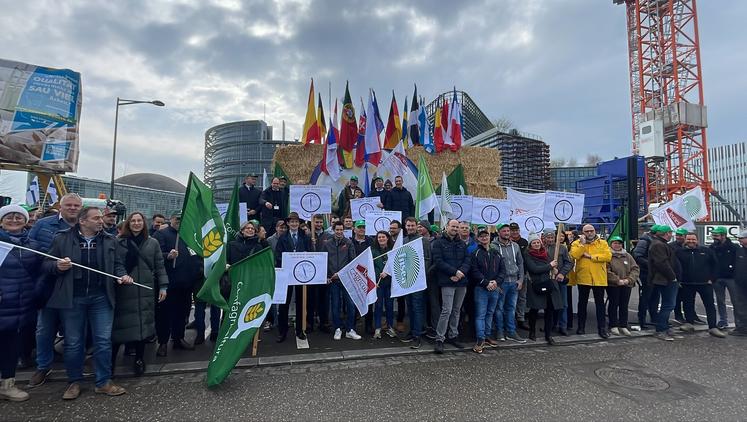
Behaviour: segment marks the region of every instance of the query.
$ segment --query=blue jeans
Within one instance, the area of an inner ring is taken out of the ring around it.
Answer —
[[[560,312],[557,323],[558,327],[562,329],[566,329],[568,320],[567,310],[568,306],[567,297],[567,290],[568,288],[567,283],[558,283],[559,288],[563,303],[563,306]]]
[[[207,307],[207,303],[202,301],[195,301],[194,322],[194,327],[198,333],[204,334],[206,329],[205,320],[205,314]],[[221,310],[218,306],[210,305],[210,324],[211,332],[217,334],[220,328],[220,320]]]
[[[728,289],[730,297],[732,298],[732,305],[735,302],[734,297],[735,290],[734,285],[734,279],[718,278],[714,284],[713,282],[713,288],[716,299],[716,305],[718,313],[718,324],[728,324],[728,316],[726,302],[726,290]]]
[[[349,295],[340,281],[335,281],[330,284],[332,308],[333,329],[341,329],[344,331],[354,330],[355,326],[356,307]],[[346,315],[346,323],[344,327],[341,318],[341,310],[344,304]],[[302,317],[297,316],[298,320]]]
[[[669,328],[669,316],[674,308],[678,289],[678,283],[670,283],[665,286],[659,285],[653,285],[653,294],[661,296],[661,305],[659,311],[656,316],[656,332],[666,332]]]
[[[394,327],[394,311],[393,309],[394,301],[391,297],[391,281],[384,282],[381,282],[377,290],[377,300],[374,309],[374,328],[379,329],[381,328],[381,321],[383,311],[386,306],[386,315],[387,325],[390,329]]]
[[[518,282],[507,282],[505,281],[501,283],[494,316],[495,326],[499,338],[503,336],[505,329],[508,334],[511,335],[516,333],[516,322],[515,315],[518,296]]]
[[[405,295],[409,318],[411,334],[416,337],[423,335],[423,327],[425,316],[425,297],[426,291],[424,290]]]
[[[93,354],[95,370],[95,383],[97,387],[101,387],[108,383],[111,377],[111,367],[112,355],[111,336],[113,316],[113,309],[104,293],[96,296],[73,297],[73,307],[69,309],[60,309],[60,316],[65,330],[64,361],[69,383],[76,382],[83,380],[83,365],[85,357],[86,325],[90,326],[91,330],[94,350]]]
[[[476,286],[474,292],[475,314],[475,324],[476,338],[478,342],[482,341],[492,333],[492,327],[494,315],[497,305],[499,295],[499,291],[497,288],[491,292],[481,286]]]
[[[36,331],[36,356],[37,370],[44,371],[51,369],[54,357],[54,342],[58,329],[58,325],[60,318],[59,309],[45,308],[39,309]]]

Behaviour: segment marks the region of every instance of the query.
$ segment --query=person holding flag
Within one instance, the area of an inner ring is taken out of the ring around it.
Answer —
[[[355,325],[356,307],[341,281],[338,272],[341,270],[355,258],[355,253],[352,241],[344,236],[344,224],[338,221],[333,224],[334,234],[334,238],[324,244],[324,249],[327,253],[328,259],[327,269],[328,277],[328,284],[330,284],[332,308],[332,316],[334,328],[334,340],[341,340],[344,328],[346,338],[360,341],[361,337],[355,330]],[[346,316],[346,321],[344,325],[341,319],[341,309],[344,309]]]
[[[13,244],[34,249],[38,247],[35,241],[31,240],[25,227],[29,217],[27,211],[18,205],[8,205],[0,208],[0,291],[3,295],[0,301],[0,341],[3,345],[0,349],[0,399],[12,401],[24,401],[29,399],[29,394],[15,386],[16,365],[22,348],[23,338],[33,334],[36,319],[35,287],[42,256],[13,248]]]
[[[381,258],[374,260],[374,264],[377,287],[377,300],[374,307],[374,339],[381,339],[381,333],[382,329],[381,320],[385,309],[386,311],[387,328],[386,333],[390,338],[396,338],[397,334],[394,328],[394,301],[391,295],[391,285],[392,281],[391,276],[384,271],[388,258],[388,252],[392,250],[394,243],[389,232],[381,230],[377,232],[374,245],[372,247],[372,253],[377,257],[381,256]]]

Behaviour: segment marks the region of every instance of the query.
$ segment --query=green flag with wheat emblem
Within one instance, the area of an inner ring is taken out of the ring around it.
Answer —
[[[270,310],[275,288],[275,280],[274,257],[272,250],[268,247],[259,252],[248,257],[231,266],[228,272],[232,287],[229,302],[217,340],[212,358],[209,363],[207,374],[207,383],[210,388],[223,382],[252,342]]]
[[[202,287],[197,294],[197,298],[206,302],[227,309],[227,304],[220,292],[220,280],[225,271],[226,263],[225,226],[222,218],[213,198],[213,194],[209,187],[197,178],[194,174],[190,173],[187,189],[182,210],[182,216],[179,231],[179,236],[186,244],[190,248],[204,260],[204,276],[205,280]]]
[[[415,292],[421,291],[426,289],[426,276],[423,243],[423,238],[418,238],[388,252],[387,267],[391,269],[389,273],[392,277],[391,290],[391,297],[400,297]]]

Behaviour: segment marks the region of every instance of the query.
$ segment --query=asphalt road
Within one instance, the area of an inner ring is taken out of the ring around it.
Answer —
[[[129,393],[115,398],[96,396],[87,382],[80,399],[70,402],[60,400],[66,383],[51,382],[31,391],[32,399],[23,403],[0,403],[1,420],[251,420],[488,420],[573,420],[578,421],[649,420],[744,420],[747,411],[746,400],[747,372],[743,363],[747,339],[734,337],[718,340],[700,332],[672,343],[645,337],[564,346],[504,349],[477,355],[471,352],[453,352],[442,355],[426,354],[308,364],[274,366],[237,370],[218,389],[208,390],[204,383],[204,373],[190,373],[119,380]]]

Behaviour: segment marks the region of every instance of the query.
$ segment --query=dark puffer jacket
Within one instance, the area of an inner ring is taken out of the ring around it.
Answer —
[[[506,276],[505,264],[496,247],[489,245],[487,249],[479,245],[476,250],[471,256],[470,280],[474,285],[482,288],[486,288],[491,280],[495,280],[499,287]]]
[[[41,262],[43,257],[35,253],[14,248],[8,254],[0,267],[0,330],[16,330],[31,326],[35,321],[34,316],[36,312],[36,297],[35,288]],[[28,238],[28,232],[24,230],[20,235],[11,235],[0,228],[0,241],[34,249],[37,243]]]
[[[470,255],[467,254],[466,245],[457,235],[451,238],[445,235],[435,240],[432,244],[431,254],[435,269],[434,271],[438,285],[442,287],[466,287],[468,283],[468,276],[470,268]],[[457,282],[453,282],[450,278],[456,274],[459,269],[465,276]]]
[[[400,189],[395,187],[391,190],[382,198],[384,207],[387,211],[400,211],[401,213],[402,221],[409,217],[413,216],[415,208],[413,198],[409,191],[404,187]]]
[[[228,246],[227,262],[230,266],[241,260],[255,253],[259,252],[270,245],[264,240],[260,240],[256,235],[252,237],[245,237],[240,233],[236,235],[235,240],[231,241]]]
[[[202,271],[201,269],[202,259],[198,254],[192,255],[185,242],[177,236],[177,231],[172,227],[168,227],[160,230],[153,236],[159,243],[164,263],[168,277],[170,287],[190,289],[194,288],[196,283],[202,278]],[[173,260],[168,260],[167,256],[177,243],[178,238],[178,253],[175,266]]]
[[[123,285],[115,284],[115,290],[116,300],[112,330],[112,342],[118,344],[147,339],[155,334],[155,308],[154,291],[134,285]],[[169,280],[167,276],[162,254],[158,241],[153,238],[148,238],[143,241],[139,249],[140,253],[138,263],[128,274],[138,283],[152,287],[157,291],[167,289]],[[118,252],[123,263],[127,252],[127,244],[130,240],[126,238],[120,238]]]

